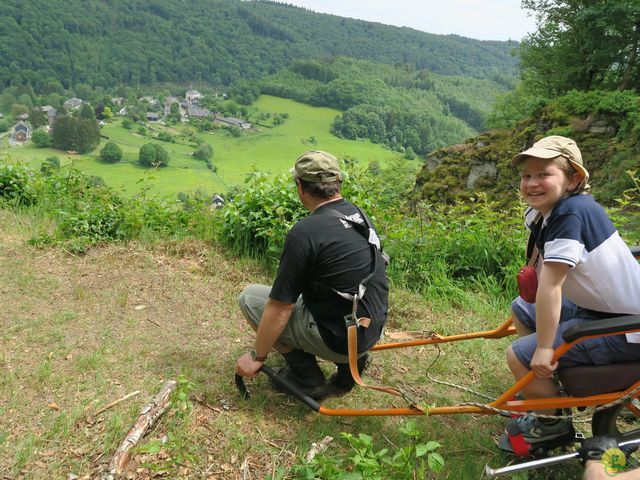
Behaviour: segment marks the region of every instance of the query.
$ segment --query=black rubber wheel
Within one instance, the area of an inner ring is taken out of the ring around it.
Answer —
[[[595,413],[592,418],[592,431],[593,435],[607,435],[615,438],[619,441],[625,441],[640,438],[640,417],[630,418],[626,418],[630,412],[622,405],[618,405]]]

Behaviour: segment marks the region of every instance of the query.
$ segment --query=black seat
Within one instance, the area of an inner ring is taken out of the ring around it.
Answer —
[[[559,378],[564,387],[567,394],[576,397],[582,397],[599,394],[621,391],[628,388],[636,382],[640,380],[640,361],[609,364],[598,366],[580,366],[563,369],[558,371]]]
[[[640,361],[594,366],[580,366],[563,369],[558,372],[561,381],[569,395],[581,397],[624,390],[640,380]],[[626,332],[640,329],[640,315],[628,315],[625,316],[585,322],[569,329],[564,333],[563,338],[566,342],[571,342],[587,336]]]

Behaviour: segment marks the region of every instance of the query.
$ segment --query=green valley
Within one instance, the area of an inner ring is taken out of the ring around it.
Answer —
[[[388,150],[367,140],[342,140],[329,132],[331,124],[340,111],[324,107],[314,107],[291,100],[264,95],[254,104],[260,111],[272,113],[288,113],[288,118],[285,123],[270,128],[258,126],[256,132],[245,132],[239,137],[233,137],[222,129],[211,132],[197,133],[193,127],[178,125],[166,128],[157,124],[152,128],[168,130],[173,136],[195,131],[196,136],[212,146],[214,153],[213,162],[217,169],[215,173],[208,169],[205,163],[192,157],[194,147],[185,136],[176,143],[159,142],[141,135],[135,131],[123,128],[118,120],[104,126],[101,130],[102,135],[118,143],[124,153],[123,161],[115,164],[107,164],[98,159],[99,150],[104,146],[104,141],[92,152],[86,155],[72,154],[48,148],[41,149],[30,144],[3,149],[12,161],[24,163],[35,169],[49,156],[58,156],[63,166],[72,166],[86,173],[103,178],[108,185],[123,189],[129,194],[136,194],[147,188],[154,195],[167,198],[174,198],[178,192],[193,192],[200,190],[207,193],[226,192],[229,187],[242,184],[247,174],[255,170],[275,174],[287,172],[296,157],[306,150],[319,149],[330,151],[340,157],[360,161],[364,166],[374,159],[382,163],[391,159],[401,157],[400,153]],[[140,146],[151,141],[162,144],[170,153],[170,165],[166,168],[149,170],[136,164]],[[419,162],[415,161],[415,169],[419,169]]]

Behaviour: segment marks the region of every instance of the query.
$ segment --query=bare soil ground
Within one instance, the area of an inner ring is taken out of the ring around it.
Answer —
[[[260,479],[298,461],[312,443],[343,431],[373,434],[383,447],[395,446],[400,418],[352,418],[319,416],[293,400],[270,389],[264,376],[248,382],[254,396],[247,402],[240,400],[233,383],[234,358],[251,347],[253,338],[237,307],[236,298],[244,284],[269,281],[264,272],[251,263],[227,258],[222,250],[197,242],[169,242],[151,247],[112,245],[93,249],[80,258],[55,249],[38,249],[28,244],[29,228],[20,217],[0,209],[0,479],[97,478],[140,411],[168,379],[183,375],[194,386],[190,393],[192,408],[184,414],[172,409],[144,441],[160,446],[136,453],[127,478]],[[471,429],[468,416],[430,418],[423,421],[425,438],[441,441],[447,469],[439,478],[478,478],[485,462],[497,467],[507,461],[492,446],[492,435],[502,430],[499,417],[474,417]],[[431,383],[416,359],[419,354],[424,368],[435,358],[434,350],[404,351],[380,353],[366,377],[373,383],[404,385],[427,404],[447,405],[460,400],[475,400],[454,389]],[[505,342],[473,343],[450,347],[430,373],[496,394],[509,385],[505,368],[485,368],[502,360]],[[460,330],[473,323],[486,329],[485,320],[463,315],[447,324],[416,297],[404,292],[395,292],[389,326],[413,330]],[[343,398],[329,400],[330,407],[387,406],[394,400],[360,389]],[[138,389],[140,393],[98,415],[94,414],[102,407]],[[328,374],[333,365],[322,364]]]

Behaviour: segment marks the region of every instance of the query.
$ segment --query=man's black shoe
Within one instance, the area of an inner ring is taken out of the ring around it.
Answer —
[[[320,370],[321,379],[315,371],[308,375],[300,374],[302,373],[287,364],[285,366],[274,369],[278,376],[287,380],[308,396],[314,399],[318,399],[324,396],[327,385],[324,376]],[[270,383],[273,388],[279,391],[288,394],[292,394],[286,388],[277,383],[271,378]]]
[[[337,396],[341,396],[351,391],[355,385],[355,381],[352,377],[348,363],[336,363],[337,371],[332,375],[327,383],[327,391],[324,397]],[[371,359],[369,352],[359,358],[357,364],[359,373],[362,374],[369,366]]]
[[[317,399],[323,396],[326,386],[326,380],[324,374],[320,368],[314,355],[300,350],[296,349],[283,355],[286,362],[285,366],[276,370],[277,374],[290,382],[311,398]],[[291,393],[275,382],[270,380],[271,385],[277,390],[286,393]]]

